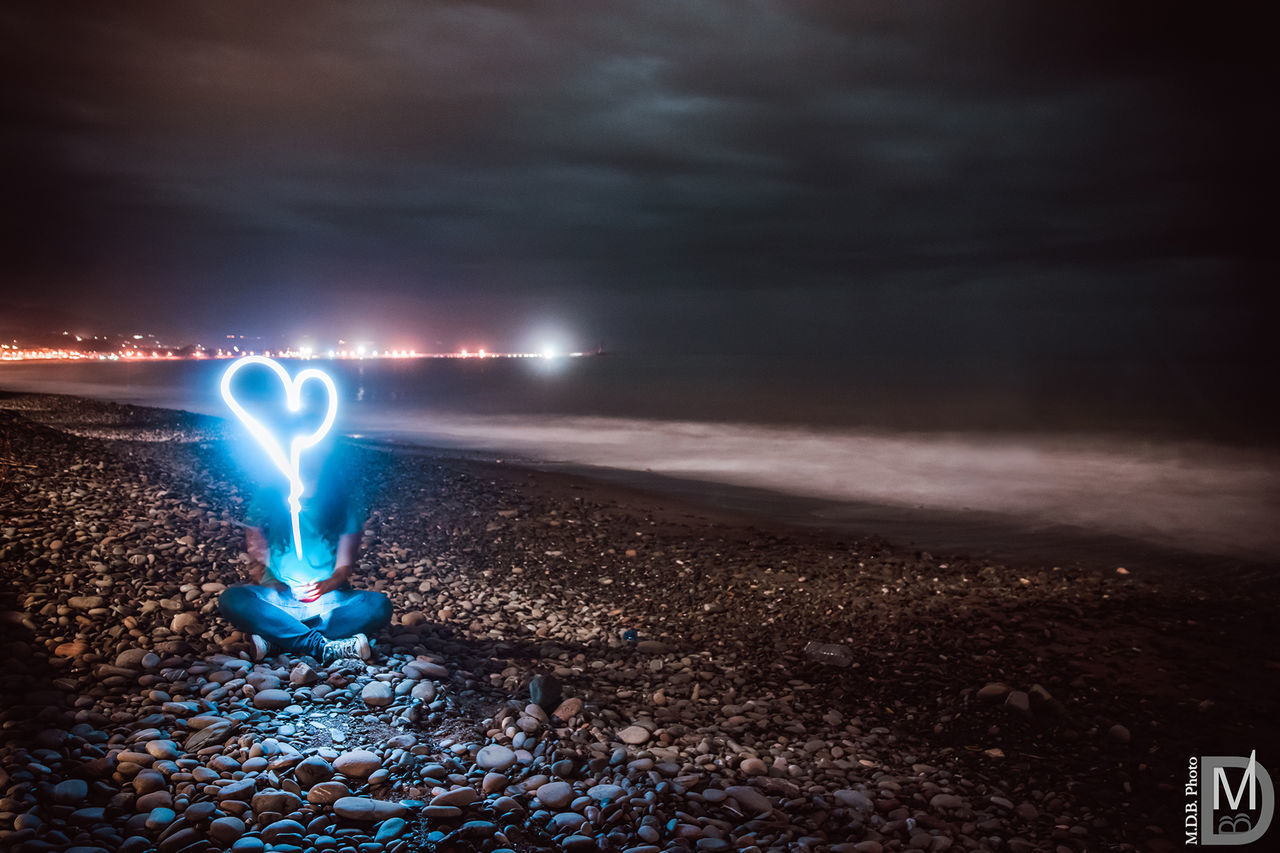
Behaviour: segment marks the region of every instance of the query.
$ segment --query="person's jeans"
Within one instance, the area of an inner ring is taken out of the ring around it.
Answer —
[[[223,616],[241,631],[257,634],[285,651],[321,658],[326,640],[347,638],[359,633],[373,633],[390,623],[392,604],[385,594],[369,590],[359,590],[346,586],[323,595],[314,602],[300,602],[288,590],[259,585],[238,585],[227,588],[219,598],[219,607]]]

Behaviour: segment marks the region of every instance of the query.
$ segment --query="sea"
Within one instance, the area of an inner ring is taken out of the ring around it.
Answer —
[[[337,429],[365,441],[441,449],[522,465],[566,471],[647,490],[750,518],[886,539],[899,547],[1042,565],[1076,563],[1111,571],[1240,566],[1264,572],[1280,560],[1280,448],[1247,431],[1220,430],[1223,418],[1200,421],[1177,394],[1125,394],[1120,387],[1012,383],[993,368],[989,384],[936,369],[852,370],[842,363],[764,358],[743,362],[706,354],[679,358],[622,352],[574,358],[390,359],[283,361],[288,372],[319,368],[333,376],[339,397]],[[224,416],[231,414],[218,388],[227,360],[137,362],[0,363],[0,390],[60,393]],[[265,368],[246,368],[232,387],[244,407],[269,422],[283,411],[284,385]],[[303,384],[304,415],[324,408],[320,384]]]

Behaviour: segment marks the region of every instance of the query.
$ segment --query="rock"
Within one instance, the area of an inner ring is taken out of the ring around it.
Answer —
[[[366,704],[372,707],[383,707],[389,705],[393,700],[393,693],[391,688],[388,684],[378,681],[371,681],[361,690],[361,697]]]
[[[759,791],[749,786],[729,786],[724,789],[727,794],[734,799],[745,809],[752,813],[760,815],[766,814],[772,811],[772,806],[768,799]]]
[[[516,756],[514,751],[504,746],[497,744],[489,744],[479,750],[476,757],[476,765],[483,770],[501,773],[512,767],[516,762]]]
[[[745,776],[761,776],[768,774],[768,768],[764,761],[757,757],[752,756],[742,760],[739,765],[739,769]]]
[[[287,691],[275,688],[269,688],[258,692],[253,696],[253,703],[256,708],[267,710],[281,710],[292,703],[292,698]]]
[[[1116,745],[1128,745],[1131,739],[1131,733],[1125,726],[1118,724],[1114,724],[1107,732],[1106,737],[1109,743]]]
[[[302,839],[305,835],[306,829],[300,822],[290,819],[280,819],[271,823],[261,830],[261,835],[264,841],[273,845],[289,843],[292,838]]]
[[[215,803],[206,800],[190,804],[183,813],[183,818],[189,823],[201,823],[210,818],[217,808]]]
[[[54,799],[58,804],[78,806],[83,805],[88,796],[88,786],[85,781],[78,779],[69,779],[58,783],[54,788]]]
[[[833,796],[838,804],[856,811],[868,814],[875,812],[875,806],[873,800],[865,794],[859,791],[848,789],[841,789],[833,792]]]
[[[440,664],[430,661],[420,659],[409,662],[402,667],[401,672],[405,677],[413,679],[430,678],[443,679],[448,678],[448,670]]]
[[[650,739],[650,734],[649,730],[642,726],[636,725],[631,725],[617,732],[617,739],[623,743],[631,745],[640,745],[645,743]]]
[[[226,800],[233,800],[248,803],[255,788],[255,780],[251,778],[237,780],[228,785],[219,788],[215,796],[219,801]]]
[[[396,817],[401,817],[408,813],[407,809],[398,803],[375,800],[370,798],[349,796],[337,800],[333,806],[334,812],[340,816],[352,820],[364,822],[371,822],[385,820]]]
[[[574,790],[568,782],[558,781],[560,782],[550,782],[539,787],[535,792],[535,797],[540,804],[549,809],[559,810],[568,806],[574,800]]]
[[[175,614],[170,625],[170,631],[176,634],[196,634],[200,633],[201,627],[199,623],[199,617],[197,613],[189,611],[185,611]]]
[[[375,754],[367,750],[357,749],[342,754],[333,762],[333,766],[336,771],[347,777],[363,779],[368,777],[371,773],[380,768],[382,763],[380,758]]]
[[[157,807],[150,810],[145,820],[145,827],[153,832],[157,832],[166,828],[176,820],[176,814],[171,808],[163,807]]]
[[[134,648],[126,650],[118,655],[115,661],[115,666],[125,668],[140,668],[144,659],[152,655],[148,650],[139,648]]]
[[[73,658],[83,656],[89,649],[88,644],[83,642],[64,642],[55,647],[54,652],[54,656],[61,657]]]
[[[509,780],[502,773],[494,772],[489,772],[482,778],[482,790],[485,795],[497,793],[504,790],[509,785]]]
[[[254,813],[274,812],[281,814],[289,814],[296,810],[302,803],[301,797],[289,791],[274,789],[267,789],[253,795],[251,803]]]
[[[298,763],[294,769],[295,777],[300,785],[306,789],[318,783],[328,781],[334,774],[334,768],[326,761],[318,756],[311,756]]]
[[[935,810],[951,810],[963,808],[967,805],[962,798],[956,795],[948,793],[940,793],[933,796],[930,800],[930,806]]]
[[[172,740],[162,739],[158,739],[147,742],[146,747],[147,753],[158,759],[167,760],[175,760],[182,757],[183,753]]]
[[[551,713],[552,716],[563,721],[567,721],[581,713],[583,706],[583,701],[579,698],[573,696],[562,701]]]
[[[141,811],[149,811],[158,808],[171,808],[173,805],[173,799],[171,794],[166,790],[159,790],[144,795],[137,798],[134,803],[135,808]]]
[[[234,816],[228,816],[215,819],[210,825],[209,830],[210,837],[224,846],[232,844],[244,834],[246,826],[243,820]]]
[[[479,794],[473,789],[468,787],[459,787],[436,795],[430,802],[430,806],[445,806],[462,807],[477,802],[480,798]]]
[[[225,720],[208,725],[188,736],[184,743],[185,752],[194,753],[208,746],[223,742],[236,730],[237,726],[233,721]]]
[[[103,607],[105,603],[105,599],[100,596],[76,596],[69,598],[67,604],[74,609],[81,610],[90,610]]]
[[[1008,693],[1005,702],[1005,706],[1008,710],[1025,717],[1030,717],[1030,702],[1027,692],[1014,690]]]
[[[290,672],[289,679],[289,683],[295,687],[313,685],[319,681],[319,677],[315,670],[305,662],[298,662]]]
[[[428,703],[436,699],[437,691],[436,687],[433,681],[423,680],[414,684],[410,692],[411,698],[420,700]]]
[[[606,783],[593,786],[587,790],[587,795],[591,798],[601,802],[615,801],[624,796],[626,792],[623,787],[613,784]]]
[[[1001,701],[1011,692],[1011,688],[1005,684],[997,682],[993,682],[986,685],[978,691],[976,695],[978,699],[986,702],[995,703]]]
[[[382,822],[378,827],[375,834],[375,841],[379,843],[384,843],[398,837],[405,832],[409,825],[405,819],[400,817],[393,817]]]
[[[350,790],[346,784],[334,781],[315,783],[307,792],[307,802],[316,805],[328,805],[350,795]]]
[[[560,704],[562,699],[562,686],[559,680],[553,675],[537,675],[531,681],[529,687],[532,703],[540,707],[545,711],[550,712]]]

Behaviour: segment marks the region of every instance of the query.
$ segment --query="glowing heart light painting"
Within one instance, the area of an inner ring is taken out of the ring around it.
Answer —
[[[288,480],[290,488],[288,499],[295,551],[300,560],[304,559],[300,525],[301,497],[305,488],[301,475],[301,459],[303,452],[319,443],[331,429],[337,414],[338,396],[335,384],[327,374],[316,368],[304,369],[291,378],[283,366],[274,360],[263,356],[245,356],[233,362],[222,375],[221,392],[227,404],[263,448],[273,463]],[[273,371],[284,386],[288,411],[296,413],[302,410],[301,390],[304,384],[312,380],[320,382],[327,391],[327,408],[321,424],[310,434],[295,435],[289,440],[287,453],[275,434],[242,406],[232,391],[232,379],[243,368],[250,365],[261,365]]]

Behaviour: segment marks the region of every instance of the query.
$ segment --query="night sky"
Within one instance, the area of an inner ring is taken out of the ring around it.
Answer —
[[[1265,339],[1276,310],[1269,247],[1273,227],[1275,99],[1266,26],[1238,9],[1157,3],[1009,3],[730,2],[542,3],[7,3],[0,12],[5,80],[3,322],[10,329],[144,330],[185,340],[228,333],[368,337],[386,345],[522,347],[550,333],[571,344],[652,350],[1018,364],[1029,361],[1161,364],[1168,382],[1185,372],[1231,370],[1245,385],[1267,381],[1277,362]]]

